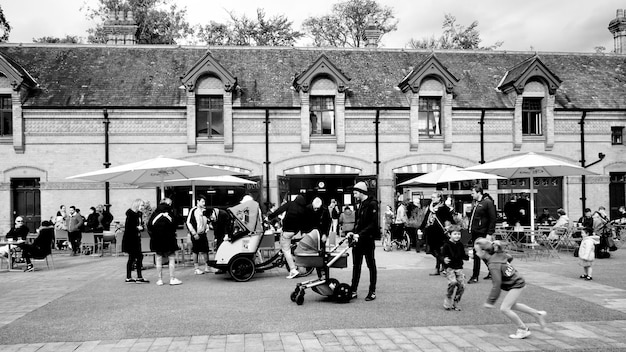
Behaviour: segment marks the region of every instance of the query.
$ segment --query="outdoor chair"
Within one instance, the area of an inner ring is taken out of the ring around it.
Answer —
[[[109,254],[113,256],[117,256],[118,255],[117,248],[117,240],[114,232],[110,231],[104,231],[103,234],[101,245],[101,255],[104,255],[104,248],[107,247]]]
[[[90,232],[86,232],[82,234],[81,247],[83,251],[83,253],[88,253],[92,256],[100,256],[100,254],[96,254],[97,251],[100,246],[100,241],[96,239],[96,237],[94,233]]]
[[[58,249],[68,249],[67,245],[64,246],[61,244],[69,242],[69,240],[68,231],[66,230],[55,229],[54,231],[55,235],[55,241],[58,246]]]

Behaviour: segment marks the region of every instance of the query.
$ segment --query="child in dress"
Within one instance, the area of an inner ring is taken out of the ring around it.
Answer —
[[[582,239],[579,249],[579,254],[580,264],[584,270],[584,274],[580,276],[581,279],[592,280],[592,268],[593,262],[595,258],[595,245],[600,243],[600,237],[597,235],[593,235],[593,230],[587,227],[582,229],[581,233]]]
[[[492,242],[484,238],[480,238],[475,241],[474,248],[478,257],[487,260],[489,271],[492,277],[492,282],[493,286],[487,300],[484,304],[484,308],[493,308],[495,303],[500,295],[501,290],[508,291],[502,302],[500,309],[504,315],[517,325],[517,332],[508,336],[513,339],[522,339],[528,337],[531,333],[528,328],[515,311],[526,313],[533,316],[537,321],[541,328],[545,328],[546,323],[545,320],[546,312],[537,310],[526,305],[517,302],[526,284],[524,279],[510,263],[512,261],[512,257],[504,252],[503,245],[498,241]]]
[[[465,246],[460,242],[461,234],[461,229],[459,225],[450,225],[447,229],[447,233],[449,240],[443,245],[442,250],[443,266],[446,277],[448,281],[447,294],[443,305],[446,310],[453,310],[460,311],[459,303],[464,291],[465,285],[465,276],[463,272],[463,260],[469,260],[469,257],[465,250]]]

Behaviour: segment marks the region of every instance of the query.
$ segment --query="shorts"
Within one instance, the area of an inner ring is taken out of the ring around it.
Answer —
[[[199,234],[199,237],[196,241],[195,236],[191,235],[192,248],[192,252],[195,254],[202,253],[207,253],[209,252],[209,248],[208,239],[206,233],[202,233],[204,234]]]
[[[169,251],[165,252],[156,252],[156,254],[162,257],[167,257],[174,256],[176,252],[172,251]]]

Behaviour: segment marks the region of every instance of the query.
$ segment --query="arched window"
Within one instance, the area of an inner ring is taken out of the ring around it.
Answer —
[[[313,81],[310,91],[310,103],[309,107],[310,125],[310,133],[312,136],[325,135],[335,135],[335,95],[337,91],[337,87],[333,81],[325,77],[321,77]]]
[[[0,73],[0,136],[11,136],[13,131],[12,121],[13,117],[12,106],[12,89],[8,78]]]
[[[443,86],[439,80],[432,78],[426,78],[420,86],[419,93],[418,130],[420,135],[431,136],[442,136],[442,98],[444,94]]]
[[[224,93],[223,84],[219,78],[212,76],[204,76],[198,80],[196,87],[196,137],[223,137],[224,133]]]
[[[544,128],[545,104],[544,100],[546,93],[546,88],[541,82],[534,80],[535,81],[530,81],[525,85],[522,97],[522,136],[539,136],[543,135]]]

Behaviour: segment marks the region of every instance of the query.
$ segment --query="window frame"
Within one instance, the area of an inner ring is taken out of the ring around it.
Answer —
[[[0,137],[9,137],[13,135],[13,125],[12,98],[10,94],[0,94]],[[8,106],[5,106],[5,102],[8,102]]]
[[[309,97],[309,132],[311,136],[336,136],[336,96],[332,95],[315,95]],[[317,112],[318,115],[316,121],[319,125],[319,132],[314,131],[313,124],[313,120],[311,119],[311,115]],[[330,114],[331,118],[330,129],[324,129],[324,115]],[[329,108],[327,102],[331,102],[333,106]],[[323,105],[320,101],[325,100]],[[315,105],[318,100],[320,103]],[[317,107],[320,109],[313,109]]]
[[[611,126],[611,144],[614,145],[622,145],[624,144],[624,140],[623,136],[624,126]]]
[[[522,125],[522,136],[543,136],[543,97],[524,97],[522,100],[522,117],[521,121]],[[536,106],[529,107],[529,105],[534,102],[536,102]],[[533,126],[532,122],[534,119],[535,125]]]
[[[224,136],[224,95],[208,94],[196,94],[196,130],[195,132],[196,138],[223,138]],[[217,133],[213,134],[213,125],[215,125],[214,114],[220,112],[221,124],[221,134]],[[206,133],[199,133],[200,129],[200,119],[202,114],[206,114]],[[202,100],[208,99],[208,108],[204,109],[202,107]],[[213,105],[213,100],[219,101],[217,104]]]
[[[442,96],[419,96],[418,107],[418,133],[422,136],[428,136],[429,138],[438,137],[443,137],[444,132],[442,126],[443,119],[442,108]],[[435,131],[431,132],[431,122],[435,122]],[[436,102],[436,104],[432,105],[428,102]],[[439,113],[437,118],[434,113]],[[426,105],[426,109],[422,108]]]

